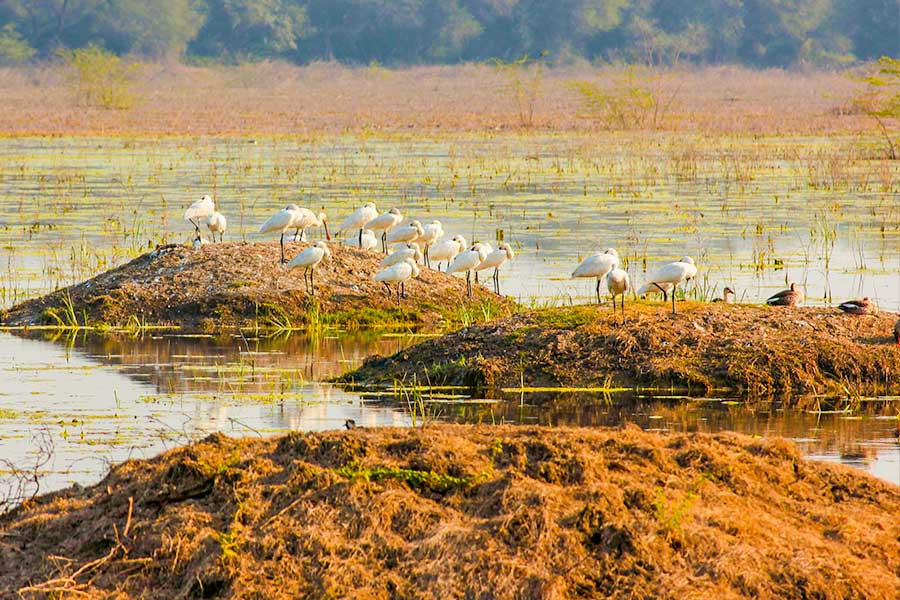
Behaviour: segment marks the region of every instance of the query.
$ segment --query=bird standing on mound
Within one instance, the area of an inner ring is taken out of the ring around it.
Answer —
[[[376,204],[369,202],[364,205],[345,218],[340,227],[340,231],[351,230],[358,230],[358,245],[362,246],[362,239],[363,231],[367,224],[378,216]]]
[[[365,228],[377,232],[382,232],[381,237],[383,252],[387,254],[387,245],[386,240],[387,232],[402,221],[403,217],[399,209],[393,207],[388,211],[383,213],[365,224]]]
[[[464,237],[460,235],[455,235],[450,240],[446,240],[435,244],[429,251],[430,260],[434,260],[438,261],[438,271],[440,271],[440,266],[441,262],[450,262],[461,252],[465,251],[467,247],[467,243]]]
[[[386,242],[389,245],[404,242],[406,243],[415,242],[423,235],[424,229],[419,221],[414,220],[405,225],[394,227],[391,231],[387,233]]]
[[[297,228],[297,224],[301,220],[302,216],[300,208],[295,204],[290,204],[277,212],[264,223],[259,229],[259,233],[263,234],[275,231],[280,231],[281,264],[287,263],[284,248],[284,235],[287,230],[293,228]]]
[[[384,257],[380,262],[379,266],[383,269],[392,266],[409,258],[416,262],[422,258],[418,243],[412,242],[395,249],[392,253]]]
[[[378,245],[378,241],[373,232],[368,229],[364,229],[362,237],[360,239],[360,248],[366,250],[374,248]]]
[[[306,208],[297,208],[297,212],[292,225],[296,229],[293,241],[305,241],[305,229],[311,227],[324,227],[327,242],[331,239],[327,224],[326,216],[324,212],[320,212],[316,215],[310,210]]]
[[[503,243],[499,245],[498,249],[493,251],[486,255],[485,259],[475,268],[476,273],[479,271],[494,267],[493,280],[495,293],[500,295],[499,280],[499,269],[505,262],[513,260],[515,255],[508,243]]]
[[[612,296],[614,315],[616,308],[616,296],[621,295],[622,324],[626,324],[626,319],[624,305],[625,295],[631,288],[630,280],[627,271],[617,267],[608,273],[607,278],[607,287],[609,292]]]
[[[856,315],[878,315],[878,308],[875,302],[866,297],[862,298],[863,299],[848,301],[843,303],[838,306],[840,310],[846,313]]]
[[[443,236],[444,232],[440,221],[435,220],[423,227],[423,231],[417,240],[422,248],[425,266],[429,268],[431,267],[429,255],[429,248]]]
[[[397,283],[397,303],[399,307],[401,302],[401,297],[405,297],[405,282],[416,277],[420,274],[420,270],[415,261],[411,258],[407,257],[403,261],[393,265],[375,274],[373,280],[382,282],[387,289],[389,295],[391,294],[390,283]]]
[[[450,274],[460,272],[466,272],[467,296],[471,298],[473,294],[471,278],[474,269],[485,260],[487,253],[484,245],[476,242],[470,249],[457,255],[448,268],[446,273]]]
[[[676,314],[676,293],[678,284],[696,277],[698,270],[692,257],[686,256],[675,262],[669,263],[658,269],[638,291],[637,295],[641,296],[658,291],[663,293],[665,302],[671,288],[672,304],[672,314]]]
[[[301,252],[288,262],[286,266],[288,270],[301,267],[304,267],[304,281],[307,291],[310,295],[315,296],[314,277],[314,271],[317,265],[326,257],[331,257],[331,252],[327,245],[324,241],[318,241]],[[307,273],[309,277],[307,282]]]
[[[580,263],[572,273],[572,278],[596,278],[596,293],[598,305],[601,303],[600,292],[600,286],[602,278],[607,275],[610,271],[618,266],[619,260],[617,251],[613,248],[608,248],[602,252],[586,258]]]
[[[215,205],[212,199],[209,195],[204,195],[201,199],[193,203],[184,213],[184,219],[189,221],[194,225],[197,239],[201,238],[200,229],[200,221],[212,215],[215,211]]]
[[[766,303],[770,306],[796,306],[804,300],[804,295],[802,291],[797,285],[796,283],[791,283],[789,289],[778,292],[767,299]]]
[[[220,237],[220,242],[224,242],[224,233],[227,227],[227,222],[224,216],[220,212],[216,211],[206,218],[205,223],[211,234],[212,241],[215,241],[215,234],[218,233]]]

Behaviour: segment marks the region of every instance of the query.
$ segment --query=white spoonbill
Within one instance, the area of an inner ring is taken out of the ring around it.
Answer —
[[[484,245],[480,243],[475,243],[470,249],[459,254],[455,258],[451,263],[447,270],[448,274],[462,272],[466,272],[467,294],[468,297],[472,297],[472,289],[471,276],[474,269],[483,262],[487,255]]]
[[[405,297],[405,282],[416,277],[420,274],[419,268],[415,261],[411,258],[407,257],[403,261],[393,265],[375,274],[373,280],[382,282],[385,286],[389,294],[391,294],[390,283],[397,283],[397,302],[400,307],[401,297]]]
[[[601,279],[619,264],[618,252],[613,248],[608,248],[602,252],[585,258],[572,273],[572,278],[596,278],[596,292],[598,304],[601,302],[600,293],[600,287]]]
[[[430,260],[438,260],[438,270],[440,270],[440,264],[443,260],[448,263],[454,259],[459,253],[465,251],[467,247],[467,243],[465,239],[462,235],[456,235],[449,240],[437,243],[429,250]]]
[[[227,227],[227,220],[220,212],[215,211],[205,219],[205,223],[211,234],[212,240],[215,241],[215,235],[217,232],[220,236],[220,241],[224,241],[224,233]]]
[[[630,279],[627,272],[620,268],[616,267],[607,274],[607,287],[609,292],[612,296],[614,315],[616,308],[616,296],[621,295],[622,324],[626,324],[626,319],[624,305],[625,295],[631,288]]]
[[[301,219],[301,212],[299,207],[295,204],[290,204],[277,212],[262,225],[259,230],[260,235],[276,231],[280,231],[281,263],[283,264],[287,262],[284,251],[284,235],[287,230],[292,228],[296,228],[296,223]]]
[[[423,232],[416,241],[422,246],[425,266],[430,268],[429,248],[442,237],[444,233],[441,222],[437,220],[434,220],[423,227]]]
[[[365,224],[365,228],[376,232],[380,231],[382,233],[381,238],[383,251],[387,254],[387,248],[386,237],[389,230],[400,223],[403,218],[402,214],[398,208],[393,207],[388,211],[383,213]]]
[[[386,238],[386,242],[388,245],[400,242],[408,243],[417,241],[419,237],[423,235],[424,231],[420,221],[414,220],[405,225],[395,227],[388,232]]]
[[[410,258],[415,261],[421,260],[422,256],[419,246],[415,241],[396,249],[390,254],[383,258],[380,262],[379,267],[384,268],[389,267]]]
[[[340,231],[351,230],[358,230],[359,243],[361,244],[362,233],[367,224],[378,216],[376,204],[369,202],[364,205],[345,218],[340,227]]]
[[[374,248],[378,245],[378,241],[374,234],[372,230],[364,229],[362,236],[360,239],[360,248],[366,250]]]
[[[184,219],[189,221],[194,225],[197,237],[200,238],[200,220],[210,216],[215,212],[215,205],[212,199],[209,195],[205,195],[200,199],[187,208],[184,214]]]
[[[323,227],[326,235],[326,240],[330,241],[330,232],[329,234],[325,213],[320,211],[317,215],[307,208],[298,208],[297,216],[295,218],[292,226],[296,228],[294,241],[298,241],[298,236],[301,241],[305,241],[305,229],[312,227]]]
[[[499,279],[499,269],[505,262],[513,260],[515,255],[508,243],[501,243],[497,249],[487,254],[483,261],[475,268],[476,273],[479,271],[494,267],[493,280],[495,292],[500,296]]]
[[[288,270],[301,267],[304,267],[304,281],[307,291],[310,295],[315,295],[314,278],[314,271],[316,266],[324,259],[331,256],[330,250],[324,241],[318,241],[301,252],[288,262],[286,266]],[[309,277],[307,282],[307,273]]]
[[[640,290],[638,290],[638,295],[644,295],[656,289],[663,293],[665,301],[671,287],[672,305],[672,310],[675,315],[676,311],[675,303],[676,299],[677,285],[683,281],[696,277],[698,271],[693,259],[689,256],[685,256],[675,262],[669,263],[663,266],[654,273]]]

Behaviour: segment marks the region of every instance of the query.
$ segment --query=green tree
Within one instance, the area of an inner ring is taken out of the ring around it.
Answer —
[[[198,55],[221,58],[231,61],[239,60],[244,58],[257,59],[282,56],[297,47],[297,39],[305,34],[307,19],[305,8],[298,3],[287,0],[207,0],[208,8],[205,23],[189,46],[190,51]]]
[[[5,65],[13,65],[20,64],[29,60],[34,56],[36,52],[22,37],[18,32],[13,23],[7,23],[0,31],[0,64]]]
[[[884,140],[888,156],[893,160],[897,159],[897,153],[896,146],[891,136],[891,125],[896,125],[900,120],[900,60],[887,57],[882,57],[869,68],[869,72],[860,79],[866,84],[863,91],[855,97],[853,101],[856,106],[875,121]]]

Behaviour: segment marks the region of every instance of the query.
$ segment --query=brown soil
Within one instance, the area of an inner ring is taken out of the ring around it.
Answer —
[[[185,246],[171,246],[141,256],[124,265],[79,284],[18,305],[0,314],[0,323],[10,326],[56,324],[49,311],[64,312],[64,302],[70,297],[79,323],[100,324],[126,327],[133,316],[148,324],[176,325],[189,330],[214,330],[225,326],[266,327],[287,315],[293,326],[317,322],[342,326],[426,326],[437,329],[463,307],[476,307],[476,315],[485,302],[491,302],[495,313],[510,310],[514,303],[477,286],[473,300],[467,300],[465,280],[423,268],[420,277],[406,287],[408,296],[397,310],[396,295],[389,296],[383,285],[372,280],[382,256],[377,253],[331,244],[333,258],[322,263],[315,272],[316,294],[315,300],[305,292],[302,269],[287,271],[279,264],[280,250],[277,242],[255,243],[207,244],[196,250]],[[304,243],[286,243],[286,255],[290,258],[306,247]]]
[[[845,394],[877,394],[900,389],[900,349],[890,337],[897,315],[886,313],[873,316],[848,316],[835,309],[767,307],[685,303],[675,317],[659,304],[629,306],[627,326],[617,326],[609,307],[587,306],[530,311],[495,322],[476,325],[436,339],[428,340],[389,357],[372,357],[358,370],[342,376],[342,381],[374,385],[416,379],[419,383],[465,385],[474,387],[541,386],[668,386],[706,392],[725,388],[742,394],[796,394],[834,392]]]
[[[74,488],[38,498],[0,518],[0,596],[30,598],[477,598],[481,599],[562,598],[900,598],[900,488],[844,466],[806,461],[789,442],[727,434],[662,435],[631,429],[615,432],[584,429],[442,426],[419,429],[371,429],[238,440],[218,435],[153,459],[121,463],[96,487]]]

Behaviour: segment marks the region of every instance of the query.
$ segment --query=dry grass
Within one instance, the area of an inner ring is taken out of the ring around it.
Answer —
[[[72,326],[178,326],[185,330],[215,331],[227,327],[275,329],[314,328],[325,324],[346,327],[382,326],[395,327],[415,326],[435,330],[460,318],[460,312],[470,313],[480,320],[511,313],[513,302],[475,285],[473,299],[466,298],[466,280],[422,267],[420,277],[406,284],[406,296],[398,309],[395,292],[389,295],[381,283],[372,280],[383,254],[331,243],[332,258],[322,262],[315,270],[316,297],[307,294],[303,281],[303,269],[287,270],[279,263],[279,242],[206,244],[197,250],[181,245],[171,245],[158,252],[148,253],[84,282],[20,304],[0,313],[0,323],[9,326],[55,325]],[[304,243],[285,242],[286,256],[292,257],[308,246]]]
[[[427,66],[392,71],[381,67],[346,67],[336,64],[318,63],[302,67],[269,62],[235,67],[200,68],[173,64],[153,64],[142,69],[137,106],[125,111],[78,107],[58,65],[25,69],[0,69],[0,83],[5,91],[0,101],[0,131],[13,135],[222,134],[286,134],[313,135],[317,133],[420,130],[465,131],[521,128],[519,112],[504,75],[487,65]],[[670,129],[730,134],[831,134],[869,130],[873,125],[848,109],[848,101],[860,84],[839,73],[817,72],[757,71],[736,67],[712,67],[666,75],[659,88],[663,97],[676,96],[664,126]],[[548,69],[542,79],[534,109],[534,128],[564,131],[601,128],[602,124],[582,118],[578,95],[566,84],[574,80],[590,80],[606,85],[621,72],[611,67],[596,69],[585,66]]]
[[[703,393],[726,389],[756,396],[778,393],[788,398],[802,394],[830,392],[854,396],[900,390],[900,349],[890,336],[897,315],[883,312],[877,316],[855,317],[834,309],[816,308],[793,309],[684,303],[675,317],[661,304],[631,304],[627,326],[618,326],[609,307],[586,306],[528,311],[497,322],[483,324],[421,343],[389,358],[372,357],[358,370],[342,376],[344,380],[373,384],[413,378],[435,384],[460,384],[480,387],[533,386],[639,386],[670,387]]]
[[[153,597],[262,598],[724,598],[895,598],[900,594],[899,489],[847,467],[807,462],[792,445],[780,440],[760,440],[734,434],[661,436],[632,429],[616,432],[576,429],[444,426],[421,429],[379,429],[292,435],[278,439],[233,440],[219,435],[148,461],[129,461],[117,467],[98,485],[44,496],[0,518],[0,595],[7,597],[138,598]]]

